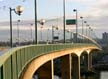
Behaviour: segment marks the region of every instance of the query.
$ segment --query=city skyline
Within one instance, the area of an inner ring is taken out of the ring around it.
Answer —
[[[75,17],[75,12],[74,14],[73,10],[75,7],[78,11],[78,15],[79,17],[82,16],[84,17],[84,20],[86,20],[90,26],[92,28],[93,28],[99,38],[100,36],[103,32],[107,32],[108,30],[107,17],[108,17],[107,13],[108,13],[107,9],[108,7],[108,1],[106,0],[97,0],[99,1],[95,0],[66,0],[66,17],[76,18]],[[12,13],[13,17],[13,21],[17,21],[19,19],[23,21],[28,20],[28,22],[34,23],[30,20],[34,21],[34,0],[18,0],[20,1],[14,0],[0,0],[0,13],[4,15],[2,16],[1,14],[0,19],[0,23],[9,21],[9,7],[15,8],[18,5],[22,5],[24,7],[24,11],[21,16],[17,16],[14,12]],[[64,16],[63,15],[63,0],[37,0],[38,15],[38,19],[52,19],[56,18]],[[0,25],[0,31],[5,30],[9,30],[9,25],[5,26]],[[29,25],[27,26],[20,26],[23,31],[24,29],[25,31],[29,30]],[[79,26],[81,30],[81,26],[80,17],[79,19]],[[14,25],[13,28],[17,28],[16,27],[16,25]],[[57,23],[61,25],[60,27],[62,27],[62,25],[63,24]],[[74,27],[73,30],[76,28],[73,26]],[[53,25],[55,23],[54,21]],[[48,24],[44,25],[47,26],[47,25]],[[12,29],[14,30],[16,29]],[[27,27],[25,28],[27,29],[24,28]]]

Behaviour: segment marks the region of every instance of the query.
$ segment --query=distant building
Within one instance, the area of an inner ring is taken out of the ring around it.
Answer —
[[[104,43],[108,43],[108,33],[104,32],[102,36],[102,39]]]

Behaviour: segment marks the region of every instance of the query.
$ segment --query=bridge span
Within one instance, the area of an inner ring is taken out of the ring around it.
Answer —
[[[71,43],[67,44],[53,44],[45,45],[32,45],[20,47],[14,48],[13,49],[9,51],[5,54],[0,57],[0,79],[32,79],[33,76],[35,72],[38,74],[39,79],[54,79],[54,60],[57,58],[61,58],[61,75],[62,79],[80,79],[80,64],[83,58],[86,60],[86,67],[88,70],[91,66],[92,61],[91,63],[92,58],[90,54],[100,50],[102,49],[93,44],[74,44]],[[84,57],[82,56],[86,56]]]

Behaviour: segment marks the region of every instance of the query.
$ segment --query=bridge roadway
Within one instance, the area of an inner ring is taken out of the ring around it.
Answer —
[[[92,53],[100,50],[102,49],[93,44],[82,44],[78,43],[80,44],[58,44],[40,45],[32,45],[20,47],[14,48],[6,53],[4,55],[0,56],[0,79],[32,79],[33,76],[35,72],[37,72],[40,78],[38,79],[54,79],[54,59],[61,57],[63,61],[62,64],[61,68],[62,72],[62,79],[72,79],[70,78],[76,79],[80,79],[80,63],[81,55],[84,55],[88,57],[85,57],[87,61],[86,60],[87,65],[87,69],[91,67],[91,60],[90,53]],[[51,74],[47,73],[47,71],[43,72],[42,68],[46,63],[50,63],[50,67],[46,67],[49,68],[50,68],[50,73]],[[68,75],[64,74],[67,73]],[[73,60],[75,61],[72,61]],[[74,75],[71,75],[72,74]]]

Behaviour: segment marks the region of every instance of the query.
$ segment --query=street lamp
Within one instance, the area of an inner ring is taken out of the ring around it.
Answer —
[[[43,26],[45,22],[45,21],[46,20],[42,19],[38,22],[42,25],[41,28],[41,42],[42,40],[42,32]]]
[[[90,26],[86,23],[88,22],[86,21],[83,22],[87,25],[85,25],[86,27],[85,28],[86,34],[84,35],[88,36],[88,31],[87,33],[88,30],[86,29]]]
[[[77,43],[77,39],[78,29],[78,14],[77,9],[73,9],[73,12],[76,12],[76,41]]]
[[[93,30],[90,26],[90,37],[92,37],[92,32]]]
[[[69,34],[70,31],[68,30],[65,31]],[[68,42],[68,34],[67,37],[67,41],[65,42]]]
[[[17,32],[18,44],[19,46],[19,24],[20,20],[17,20]]]
[[[13,45],[12,42],[13,44],[12,37],[12,12],[13,10],[16,14],[21,15],[22,11],[23,13],[24,8],[21,6],[17,6],[16,9],[12,9],[11,7],[9,8],[10,16],[10,46],[13,47]]]
[[[87,23],[86,28],[86,36],[90,37],[89,36],[89,31],[90,33],[89,29],[89,25]],[[86,41],[89,42],[89,40]]]
[[[85,27],[87,25],[87,21],[84,21],[85,25]],[[86,27],[85,28],[85,36],[87,34],[86,31]]]
[[[63,26],[64,30],[63,32],[64,40],[64,44],[65,42],[65,23],[66,25],[65,20],[65,2],[67,1],[63,0],[63,24],[64,28]]]
[[[44,25],[45,21],[46,23],[45,19],[42,19],[38,22],[42,25]]]
[[[35,20],[35,44],[37,44],[37,0],[34,0],[34,8],[35,6],[34,10]]]
[[[89,29],[89,25],[87,23],[86,28],[86,36],[88,36],[88,32],[89,33],[87,29],[88,27]]]
[[[93,30],[91,27],[90,37],[92,38],[92,34]]]
[[[41,26],[41,31],[40,29],[41,32],[41,36],[40,34],[41,38],[41,42],[42,40],[42,32],[43,26]]]
[[[49,35],[48,37],[49,29],[47,29],[47,45],[49,41]]]
[[[89,32],[88,35],[90,38],[91,27],[87,27],[89,28]]]
[[[81,15],[80,19],[82,20],[82,36],[83,34],[83,17]],[[82,43],[83,41],[83,35],[82,37]]]
[[[83,34],[83,17],[81,15],[80,19],[82,20],[82,36]]]
[[[31,44],[33,41],[32,29],[33,23],[29,24],[31,25],[30,30],[31,40]]]

